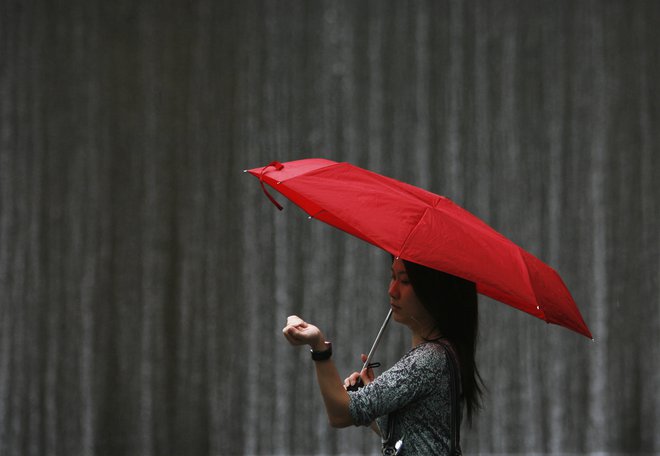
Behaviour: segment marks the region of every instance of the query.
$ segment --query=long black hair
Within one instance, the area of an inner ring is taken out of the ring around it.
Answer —
[[[476,365],[475,358],[478,328],[478,295],[475,283],[465,279],[437,270],[404,260],[404,265],[415,294],[435,320],[435,325],[443,337],[449,340],[457,353],[460,365],[462,389],[467,411],[468,424],[472,422],[472,416],[481,406],[481,399],[483,383]]]

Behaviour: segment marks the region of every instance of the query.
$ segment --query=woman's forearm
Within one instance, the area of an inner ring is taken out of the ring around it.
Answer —
[[[353,424],[349,409],[349,396],[343,385],[333,361],[329,359],[315,361],[318,384],[323,398],[330,423],[334,427],[345,427]],[[294,315],[287,317],[287,324],[283,330],[284,337],[293,345],[309,345],[314,351],[321,352],[327,349],[325,339],[321,331],[315,326],[303,321],[300,317]]]
[[[349,396],[345,388],[334,363],[331,359],[323,361],[315,361],[317,379],[321,394],[322,394],[327,413],[331,426],[338,428],[345,427],[352,425],[353,421],[349,411]]]

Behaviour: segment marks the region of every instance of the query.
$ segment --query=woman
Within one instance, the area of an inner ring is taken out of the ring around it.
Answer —
[[[402,440],[403,444],[400,454],[411,455],[449,454],[451,442],[451,390],[447,344],[455,354],[460,367],[461,407],[465,406],[469,423],[479,404],[481,381],[475,363],[475,353],[478,321],[476,285],[472,282],[404,260],[393,259],[392,274],[388,292],[394,320],[408,327],[411,333],[412,349],[391,368],[375,378],[371,369],[353,373],[342,382],[331,358],[331,346],[319,329],[296,316],[289,317],[283,333],[292,345],[310,345],[315,363],[318,382],[332,427],[345,427],[351,425],[370,425],[381,435],[384,445],[391,446]],[[347,391],[347,387],[356,383],[359,377],[365,386],[356,391]]]

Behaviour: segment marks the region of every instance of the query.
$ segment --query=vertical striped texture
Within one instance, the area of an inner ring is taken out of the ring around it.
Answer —
[[[242,169],[279,161],[316,156],[354,163],[448,196],[556,268],[565,279],[596,338],[593,343],[561,328],[548,326],[503,305],[482,298],[479,365],[489,391],[474,427],[463,431],[463,447],[468,454],[660,453],[660,136],[660,3],[648,0],[504,1],[123,1],[72,0],[64,4],[35,0],[0,1],[0,455],[100,455],[377,454],[378,440],[364,429],[329,430],[306,351],[289,348],[279,333],[287,315],[297,313],[319,324],[334,342],[338,367],[346,374],[358,367],[386,312],[387,255],[306,217],[291,204],[279,214]],[[392,325],[380,349],[379,361],[393,363],[409,344],[405,331]]]

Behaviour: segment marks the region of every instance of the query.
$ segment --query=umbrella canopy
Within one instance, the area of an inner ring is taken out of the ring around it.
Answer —
[[[267,166],[246,171],[260,179],[262,187],[273,203],[282,208],[267,191],[264,184],[273,188],[299,206],[310,216],[355,236],[388,252],[396,257],[449,273],[475,282],[479,293],[512,306],[548,322],[563,326],[591,338],[591,334],[566,286],[555,270],[499,233],[475,216],[445,197],[347,163],[340,163],[324,159],[307,159],[282,163],[273,162]]]

